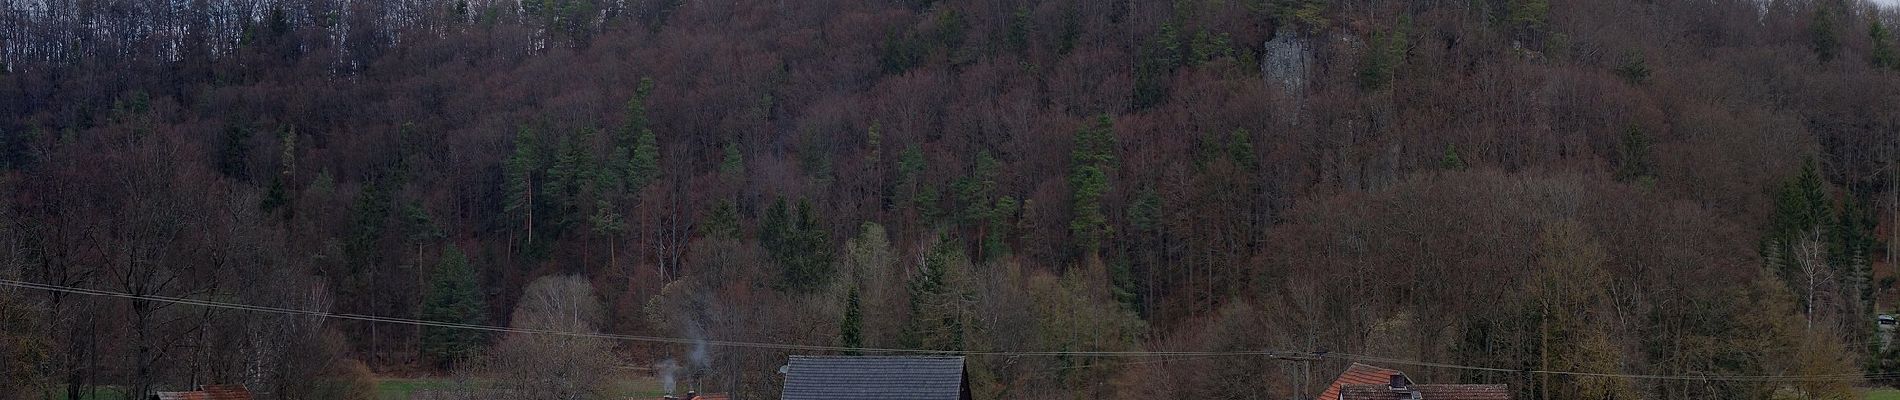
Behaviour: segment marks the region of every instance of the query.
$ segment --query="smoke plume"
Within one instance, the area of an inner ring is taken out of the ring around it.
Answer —
[[[681,368],[678,362],[672,359],[667,359],[653,365],[658,372],[664,391],[668,394],[674,394],[677,387],[677,375]]]

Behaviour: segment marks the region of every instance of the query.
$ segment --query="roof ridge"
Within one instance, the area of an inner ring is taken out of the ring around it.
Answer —
[[[957,400],[967,387],[965,357],[945,356],[864,356],[800,355],[790,357],[780,400],[900,399],[919,400]]]
[[[957,359],[966,358],[963,356],[939,355],[920,355],[916,356],[906,355],[792,355],[789,357],[800,358],[891,358],[914,359]]]
[[[1347,368],[1350,369],[1353,367],[1364,367],[1381,370],[1388,371],[1398,372],[1402,374],[1405,372],[1395,369],[1389,368],[1372,365],[1358,362],[1354,362]]]

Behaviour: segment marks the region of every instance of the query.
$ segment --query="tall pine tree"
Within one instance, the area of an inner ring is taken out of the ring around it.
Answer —
[[[1809,32],[1812,49],[1821,62],[1825,63],[1833,60],[1840,51],[1841,41],[1839,30],[1833,10],[1825,4],[1819,4],[1815,9],[1809,27]]]
[[[486,323],[486,311],[478,287],[477,278],[466,257],[457,247],[451,245],[445,249],[433,275],[431,286],[426,295],[422,308],[421,318],[428,321],[478,325]],[[476,354],[485,340],[483,333],[479,331],[432,326],[422,327],[421,350],[442,367],[449,367]]]
[[[863,347],[863,313],[861,307],[861,300],[860,291],[856,286],[852,286],[847,295],[844,315],[840,324],[839,345],[846,348],[845,355],[857,355],[861,352],[854,349]]]
[[[1108,174],[1114,166],[1116,140],[1113,135],[1112,122],[1106,114],[1097,118],[1094,123],[1078,131],[1075,136],[1071,162],[1070,184],[1072,192],[1072,216],[1070,229],[1078,250],[1084,258],[1095,255],[1101,244],[1110,232],[1102,207],[1103,198],[1109,190]]]
[[[998,180],[1001,170],[1001,163],[986,150],[978,153],[971,175],[959,180],[953,184],[957,202],[962,206],[957,220],[974,232],[980,244],[978,258],[985,261],[995,259],[1007,253],[1008,217],[1016,212],[1017,202],[1012,196],[998,196]]]
[[[780,289],[798,292],[809,292],[825,285],[832,277],[832,250],[827,231],[808,201],[800,200],[794,215],[785,202],[781,197],[768,209],[761,226],[760,241],[770,256],[781,268]]]
[[[659,151],[656,137],[650,126],[646,106],[653,84],[651,79],[643,79],[633,99],[629,100],[626,113],[626,125],[622,131],[620,146],[631,147],[627,168],[626,186],[630,192],[637,192],[659,177]]]
[[[1893,36],[1887,29],[1879,18],[1872,18],[1869,23],[1868,37],[1872,44],[1870,52],[1870,63],[1877,68],[1900,69],[1900,54],[1896,53]]]
[[[533,132],[524,127],[518,131],[513,142],[513,152],[504,162],[505,186],[503,204],[510,220],[515,221],[524,233],[523,241],[532,245],[534,234],[534,216],[537,167],[538,163]]]

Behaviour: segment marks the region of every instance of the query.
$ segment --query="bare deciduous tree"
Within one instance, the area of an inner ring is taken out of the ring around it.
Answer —
[[[607,398],[617,360],[613,353],[612,344],[603,339],[549,334],[509,333],[477,367],[483,376],[494,380],[488,391],[489,398],[529,400],[574,400]],[[547,276],[536,280],[528,286],[512,315],[510,327],[534,330],[587,334],[598,333],[606,313],[590,282],[578,276]]]

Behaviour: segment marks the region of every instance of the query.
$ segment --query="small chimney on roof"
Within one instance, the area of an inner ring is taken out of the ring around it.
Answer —
[[[1401,373],[1395,373],[1390,375],[1389,380],[1389,390],[1393,392],[1403,394],[1402,400],[1422,400],[1422,393],[1409,387],[1410,383],[1409,379]]]

